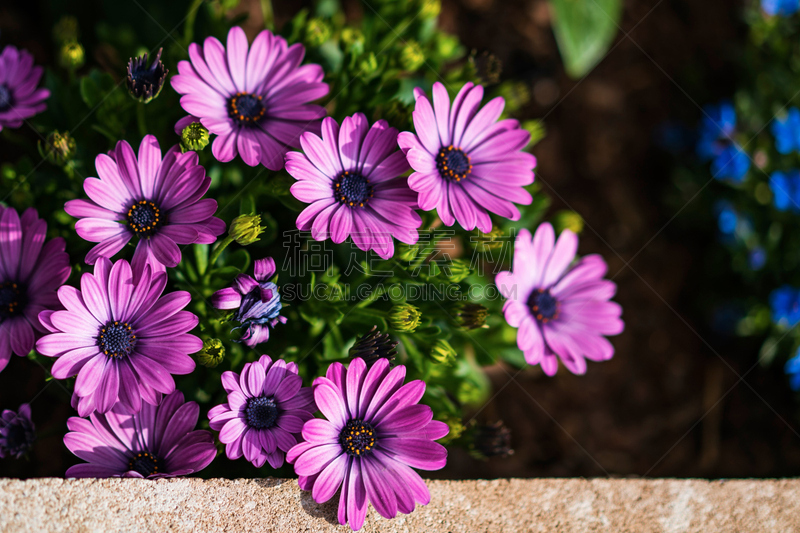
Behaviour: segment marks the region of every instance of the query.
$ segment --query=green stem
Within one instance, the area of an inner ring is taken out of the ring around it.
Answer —
[[[204,0],[194,0],[189,9],[187,14],[185,27],[184,32],[184,43],[186,47],[193,41],[194,26],[196,18],[197,12],[202,4]]]
[[[224,249],[234,241],[234,238],[230,234],[217,244],[213,250],[209,260],[209,267],[214,265],[216,261],[219,257]]]
[[[147,135],[147,130],[145,110],[145,104],[139,103],[137,106],[137,123],[140,136],[143,137]]]

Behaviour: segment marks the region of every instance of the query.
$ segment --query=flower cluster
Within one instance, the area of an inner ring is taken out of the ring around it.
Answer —
[[[357,531],[364,525],[369,504],[385,519],[409,513],[432,498],[417,470],[439,470],[447,463],[446,442],[466,434],[459,413],[489,397],[487,381],[467,344],[470,334],[486,334],[512,352],[514,333],[525,360],[553,376],[560,361],[574,374],[585,373],[588,360],[605,361],[615,352],[607,338],[624,328],[604,260],[592,254],[575,261],[579,237],[568,229],[557,239],[549,222],[519,232],[510,269],[493,280],[479,271],[478,263],[508,264],[509,256],[493,259],[510,233],[539,219],[540,212],[524,218],[520,207],[533,204],[535,158],[528,150],[538,129],[510,117],[522,104],[476,82],[501,83],[499,59],[486,70],[470,60],[448,86],[413,76],[434,52],[443,66],[457,55],[451,40],[415,38],[401,47],[390,61],[366,49],[367,33],[314,17],[286,39],[264,29],[249,43],[242,27],[231,27],[224,43],[212,36],[192,45],[170,79],[171,53],[131,58],[125,78],[131,100],[118,101],[112,76],[96,71],[80,79],[80,99],[99,111],[94,131],[104,144],[91,151],[73,134],[51,132],[41,147],[42,155],[77,184],[59,184],[52,232],[73,237],[74,277],[62,237],[46,240],[47,224],[33,211],[0,206],[0,371],[14,354],[49,363],[52,377],[70,386],[76,416],[69,419],[64,445],[83,462],[67,469],[66,476],[159,478],[195,474],[211,464],[220,449],[244,468],[294,468],[300,486],[320,504],[338,496],[338,521]],[[0,127],[17,127],[43,109],[48,90],[36,88],[43,73],[28,54],[7,46],[0,58]],[[479,277],[505,297],[504,322],[499,302],[458,299],[436,309],[423,299],[385,294],[384,279],[409,290],[439,283],[449,289],[467,288]],[[29,451],[35,435],[29,406],[1,413],[0,454],[18,457]],[[294,246],[303,261],[331,243],[341,245],[331,257],[349,258],[347,269],[327,261],[309,275],[286,263],[279,269],[274,259],[251,251]],[[91,56],[77,40],[77,26],[59,24],[62,66],[73,79]],[[485,456],[508,456],[510,432],[495,426],[476,437]],[[735,120],[726,115],[719,131],[709,127],[708,152],[720,159],[731,146]],[[305,59],[306,47],[333,69],[348,69],[354,94],[329,101],[328,78],[340,94],[349,90],[345,78]],[[180,102],[181,114],[156,118],[146,114],[169,98]],[[373,80],[404,74],[389,96]],[[342,41],[344,62],[325,55],[333,40]],[[476,260],[449,255],[448,243],[460,255],[476,241]],[[157,123],[169,124],[170,145],[155,136]],[[290,299],[288,287],[312,290],[311,297]],[[348,283],[354,282],[358,303],[347,305]],[[452,244],[430,233],[437,229],[455,237]],[[296,240],[283,223],[309,234]],[[419,16],[428,20],[439,12],[429,6]],[[195,428],[205,413],[210,431]],[[95,160],[83,178],[87,153]],[[259,352],[267,342],[274,357]]]

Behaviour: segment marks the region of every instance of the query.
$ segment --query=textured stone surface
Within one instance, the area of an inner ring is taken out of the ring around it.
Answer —
[[[557,479],[511,479],[486,481],[428,481],[433,503],[390,521],[382,519],[371,508],[363,532],[497,532],[501,531],[564,532],[795,532],[800,531],[800,480],[742,480],[720,481],[689,480]],[[27,481],[0,479],[0,532],[48,532],[74,533],[120,531],[131,532],[287,532],[348,531],[337,524],[335,504],[318,505],[291,480],[269,478],[250,480],[221,480],[179,479],[154,481],[110,479],[94,480],[36,479]]]

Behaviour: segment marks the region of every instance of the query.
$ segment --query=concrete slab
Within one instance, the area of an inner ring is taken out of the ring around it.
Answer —
[[[459,481],[428,481],[432,497],[431,504],[390,521],[380,518],[371,508],[362,531],[369,532],[620,532],[800,532],[800,480],[739,480],[719,481],[656,479],[503,479]],[[0,530],[4,533],[31,532],[67,532],[72,533],[121,531],[130,532],[314,532],[350,530],[337,524],[335,503],[316,505],[307,492],[300,491],[295,480],[276,479],[206,480],[187,478],[155,481],[112,479],[88,480],[47,479],[27,480],[0,479]]]

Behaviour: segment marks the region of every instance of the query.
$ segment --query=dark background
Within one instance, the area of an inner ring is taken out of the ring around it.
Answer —
[[[527,84],[533,97],[518,118],[544,118],[548,136],[533,149],[539,161],[537,179],[553,201],[552,210],[573,209],[585,218],[579,253],[601,253],[609,263],[609,275],[617,284],[627,330],[612,340],[617,349],[613,361],[590,365],[586,376],[573,376],[563,369],[551,379],[534,367],[519,372],[503,365],[487,369],[497,394],[485,408],[469,416],[481,423],[503,420],[512,431],[513,456],[480,461],[454,446],[446,469],[425,475],[441,478],[567,476],[779,477],[800,475],[800,437],[795,398],[778,363],[767,369],[756,365],[759,340],[731,339],[713,333],[695,298],[713,272],[703,261],[710,231],[693,227],[692,210],[676,191],[671,178],[673,161],[654,142],[657,130],[670,118],[693,125],[700,115],[700,106],[732,95],[738,75],[735,66],[747,35],[739,3],[726,0],[626,0],[620,31],[607,57],[581,81],[565,76],[550,25],[550,11],[546,0],[444,0],[439,25],[460,37],[468,48],[492,53],[503,62],[502,79],[519,78]],[[40,437],[28,461],[0,460],[0,476],[60,476],[75,460],[62,444],[66,419],[73,414],[61,383],[51,381],[40,395],[47,372],[27,359],[14,357],[0,376],[0,408],[13,408],[30,399]],[[31,51],[39,64],[54,64],[51,28],[61,13],[52,12],[49,2],[9,2],[0,7],[0,45],[12,43]],[[114,58],[103,58],[91,29],[106,18],[101,2],[81,2],[67,6],[79,17],[88,65],[101,66]],[[168,32],[181,19],[185,6],[177,2],[142,2]],[[274,2],[278,27],[309,2]],[[152,20],[137,28],[142,40],[160,41],[165,32]],[[366,8],[357,1],[344,2],[348,16],[356,17]],[[140,9],[134,5],[114,9],[114,17],[125,17],[126,9],[140,21]],[[14,150],[0,143],[0,162],[17,160]],[[249,29],[258,30],[261,18],[255,8]],[[253,9],[258,3],[243,0],[240,10]],[[252,476],[267,476],[273,471],[252,469]],[[704,202],[703,191],[692,202]]]

